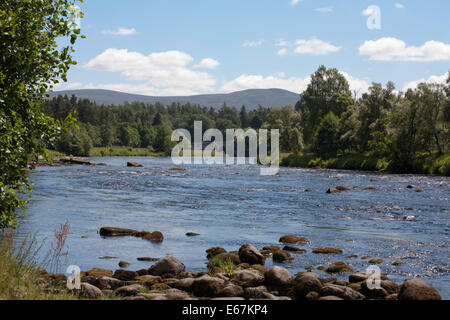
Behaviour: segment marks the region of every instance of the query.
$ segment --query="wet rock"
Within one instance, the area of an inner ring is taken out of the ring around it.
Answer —
[[[239,250],[239,256],[240,262],[242,262],[252,264],[259,264],[264,265],[265,261],[265,257],[261,254],[257,248],[250,244],[243,244]]]
[[[372,256],[365,256],[361,257],[362,260],[366,260],[367,259],[372,258]]]
[[[225,285],[225,281],[219,278],[206,275],[195,279],[191,287],[191,289],[195,296],[200,297],[217,297]]]
[[[421,193],[424,191],[421,189],[416,189],[415,192],[417,193]]]
[[[142,301],[146,300],[145,297],[137,295],[138,296],[132,296],[124,297],[123,300],[126,301]]]
[[[130,263],[125,261],[120,261],[118,265],[120,266],[118,267],[124,268],[128,268],[130,265]]]
[[[342,254],[343,252],[343,250],[337,248],[329,247],[321,247],[314,249],[312,252],[316,254]]]
[[[154,262],[160,260],[159,258],[147,257],[138,257],[137,260],[139,261]]]
[[[248,270],[237,271],[233,277],[232,281],[236,284],[243,287],[256,287],[262,285],[264,282],[264,277],[260,275],[257,271],[252,272],[250,269],[246,269]]]
[[[186,171],[186,169],[185,168],[173,167],[175,168],[171,168],[168,170],[173,171]]]
[[[142,236],[142,239],[147,240],[149,241],[158,243],[163,241],[164,239],[164,237],[162,233],[158,231],[156,231],[149,233],[144,233],[146,234]]]
[[[333,188],[329,188],[326,193],[329,194],[337,194],[341,192],[342,191],[337,190],[339,189]]]
[[[281,250],[279,246],[278,246],[272,245],[274,246],[266,246],[261,250],[268,251],[271,253],[275,252],[276,251]]]
[[[185,271],[185,265],[172,256],[167,256],[157,262],[151,267],[148,269],[148,273],[151,275],[159,276],[167,274],[177,275],[181,272]]]
[[[135,296],[140,293],[140,291],[144,290],[145,289],[142,285],[138,284],[134,284],[132,285],[124,286],[116,289],[114,292],[116,295],[123,296]]]
[[[378,190],[374,187],[366,187],[364,188],[363,189],[363,190],[368,191],[376,191]]]
[[[213,247],[211,248],[206,250],[207,255],[207,259],[210,259],[222,253],[226,253],[227,252],[224,248],[220,247]]]
[[[191,237],[200,236],[200,234],[192,232],[188,232],[187,234],[186,232],[186,236]]]
[[[339,191],[347,191],[351,190],[350,188],[343,186],[338,186],[335,188]]]
[[[109,260],[110,259],[116,259],[119,257],[113,256],[101,256],[103,257],[99,257],[99,259]]]
[[[219,296],[224,297],[243,297],[244,295],[244,289],[240,286],[233,284],[228,284],[219,292]]]
[[[340,261],[338,261],[329,266],[328,267],[325,271],[328,273],[341,273],[350,272],[354,271],[347,265],[347,263]]]
[[[82,239],[86,239],[89,237],[86,235],[82,235],[81,237]]]
[[[407,263],[401,260],[397,260],[393,262],[392,265],[397,266],[403,265]]]
[[[267,269],[262,265],[256,264],[252,265],[249,267],[255,271],[260,272],[258,273],[262,275],[262,276],[264,275]]]
[[[441,300],[441,297],[438,291],[434,287],[427,283],[421,280],[417,279],[411,280],[406,280],[401,287],[398,296],[398,300]]]
[[[287,244],[298,244],[302,245],[310,243],[309,242],[309,240],[304,237],[293,235],[284,235],[286,236],[282,236],[279,240],[279,242]]]
[[[398,300],[398,294],[392,294],[390,295],[386,297],[385,296],[385,300],[391,301],[396,300]]]
[[[288,251],[280,250],[275,252],[274,251],[272,258],[274,262],[280,262],[280,263],[293,261],[294,260]]]
[[[80,165],[95,166],[96,164],[96,163],[89,161],[79,159],[71,157],[63,157],[65,158],[60,158],[59,161],[64,164],[75,164]]]
[[[91,299],[96,299],[102,296],[103,296],[103,294],[101,290],[93,285],[83,282],[81,285],[82,293],[86,296]]]
[[[116,270],[113,276],[115,278],[124,281],[133,281],[138,276],[137,272],[133,271],[123,270],[118,269],[120,270]]]
[[[343,286],[347,286],[348,284],[346,281],[338,279],[337,279],[332,283],[334,284]]]
[[[407,189],[414,189],[414,186],[410,185],[406,186]]]
[[[267,270],[264,275],[265,284],[269,287],[282,288],[286,288],[292,285],[294,281],[294,279],[288,270],[279,266],[275,266]]]
[[[358,292],[348,287],[336,285],[334,284],[325,284],[320,291],[321,296],[335,296],[345,300],[361,300],[365,299],[365,296]]]
[[[294,290],[295,295],[300,298],[305,298],[308,293],[312,291],[319,292],[320,292],[323,286],[318,275],[315,273],[309,272],[301,274],[298,274],[295,281]]]
[[[94,268],[86,272],[87,276],[91,276],[96,278],[105,277],[112,277],[113,275],[113,271],[106,269],[96,268]]]
[[[380,264],[384,262],[384,261],[383,259],[375,258],[376,259],[372,259],[368,261],[370,264]]]
[[[306,250],[305,249],[301,249],[291,246],[284,246],[283,249],[285,251],[289,251],[294,252],[300,254],[306,253]]]
[[[128,162],[127,163],[127,167],[143,167],[143,165],[136,162],[130,161]]]
[[[139,231],[131,229],[120,228],[114,227],[102,227],[100,230],[100,236],[116,237],[117,236],[134,236],[137,234],[139,234]]]
[[[358,255],[354,254],[352,255],[346,256],[347,259],[358,258]]]

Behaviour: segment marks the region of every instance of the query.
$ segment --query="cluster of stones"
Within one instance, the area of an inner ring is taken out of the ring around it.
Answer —
[[[80,294],[91,299],[99,299],[103,296],[115,296],[122,299],[133,300],[193,300],[197,299],[236,300],[252,299],[259,300],[357,300],[372,299],[395,300],[441,300],[440,295],[435,288],[421,280],[415,279],[406,281],[400,286],[390,280],[384,275],[381,280],[379,289],[371,290],[366,283],[371,274],[361,273],[352,273],[347,281],[339,280],[335,278],[320,278],[318,274],[311,272],[300,272],[294,276],[286,269],[280,266],[269,268],[264,267],[268,251],[274,254],[284,250],[274,247],[266,247],[261,251],[250,244],[245,244],[237,251],[228,252],[219,246],[207,250],[209,272],[186,272],[185,265],[172,256],[167,256],[159,260],[149,268],[136,271],[120,270],[93,269],[83,273]],[[297,243],[307,240],[301,237],[287,236],[282,240]],[[231,261],[233,265],[233,270],[228,270],[223,266]],[[328,252],[327,248],[318,248],[318,253]],[[57,279],[58,275],[48,275],[48,277]],[[60,274],[60,279],[65,280],[64,276]]]

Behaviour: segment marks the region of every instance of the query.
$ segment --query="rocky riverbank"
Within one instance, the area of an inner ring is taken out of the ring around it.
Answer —
[[[407,279],[401,286],[390,280],[387,275],[382,275],[377,289],[370,289],[372,282],[370,274],[351,270],[345,262],[334,262],[325,270],[330,274],[329,278],[321,278],[315,272],[301,272],[293,275],[286,269],[280,266],[269,268],[264,267],[266,259],[287,263],[292,258],[289,251],[294,252],[298,250],[294,245],[308,243],[308,239],[293,235],[287,235],[280,238],[280,242],[287,243],[283,249],[277,246],[264,247],[261,251],[250,244],[244,244],[236,251],[227,252],[224,248],[214,247],[207,250],[208,270],[203,272],[188,272],[184,264],[172,256],[167,256],[157,261],[149,268],[135,271],[125,270],[128,265],[114,271],[105,269],[95,268],[81,273],[81,289],[76,292],[80,297],[90,299],[101,299],[105,298],[133,300],[286,300],[364,300],[368,299],[387,300],[441,300],[440,293],[433,287],[420,279]],[[67,279],[65,275],[42,273],[48,288],[57,287],[61,290],[66,290]],[[111,236],[142,236],[148,234],[126,229],[122,232],[116,228],[102,228],[103,236],[107,230]],[[331,254],[341,253],[340,249],[323,247],[314,249],[314,254]],[[339,280],[330,275],[337,273],[349,273],[348,281]]]

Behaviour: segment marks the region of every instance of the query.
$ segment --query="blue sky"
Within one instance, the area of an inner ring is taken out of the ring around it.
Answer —
[[[201,0],[131,0],[127,1],[105,0],[85,0],[80,6],[85,15],[81,23],[82,32],[87,38],[77,42],[75,57],[79,64],[69,72],[68,83],[59,86],[54,90],[90,88],[101,88],[150,95],[184,95],[225,92],[254,88],[281,88],[300,93],[308,85],[309,77],[321,64],[337,68],[346,75],[353,90],[363,93],[371,82],[385,83],[391,79],[400,91],[421,81],[443,81],[450,68],[450,23],[448,17],[450,2],[446,0],[401,0],[397,1],[383,0],[362,1],[344,0],[231,0],[223,1]],[[380,8],[381,29],[368,29],[366,21],[376,13],[369,7],[374,5]]]

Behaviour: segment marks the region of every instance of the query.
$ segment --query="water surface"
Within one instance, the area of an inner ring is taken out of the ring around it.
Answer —
[[[36,232],[39,240],[45,239],[43,252],[48,251],[53,240],[53,231],[68,219],[72,233],[68,239],[69,254],[67,263],[79,265],[83,271],[95,267],[117,269],[119,260],[131,262],[130,269],[136,270],[149,267],[151,263],[136,261],[137,257],[162,257],[170,253],[184,263],[189,271],[205,271],[206,249],[215,246],[221,246],[228,250],[237,250],[244,243],[251,243],[260,249],[266,245],[278,245],[278,239],[284,234],[294,234],[307,237],[312,243],[304,247],[309,253],[294,256],[295,262],[283,265],[294,274],[308,267],[326,266],[334,261],[345,261],[355,270],[364,270],[370,265],[360,257],[367,256],[384,259],[380,267],[394,281],[401,284],[406,278],[419,277],[435,286],[444,298],[450,299],[449,248],[450,178],[407,175],[383,175],[371,173],[327,170],[282,169],[277,177],[260,176],[259,167],[247,165],[198,165],[186,166],[187,171],[171,171],[173,164],[169,158],[120,158],[92,158],[93,162],[106,162],[107,166],[42,167],[32,174],[35,192],[19,230],[20,233]],[[137,238],[129,237],[103,239],[97,232],[103,225],[151,231],[160,230],[165,236],[164,243],[156,244]],[[311,254],[311,250],[320,246],[331,246],[343,249],[345,254],[328,256]],[[327,189],[339,185],[347,186],[353,190],[333,195],[324,193]],[[126,163],[131,160],[141,162],[145,168],[127,168]],[[393,267],[392,262],[399,259],[406,261],[406,265]],[[192,238],[184,236],[188,231],[202,234]],[[407,189],[407,184],[419,188],[424,192]],[[118,259],[103,260],[101,256],[114,256]],[[378,191],[362,190],[367,187],[374,187]],[[345,258],[355,253],[359,258]],[[268,260],[265,266],[272,266],[272,261]],[[327,275],[316,270],[322,277]],[[349,274],[340,276],[344,280]]]

